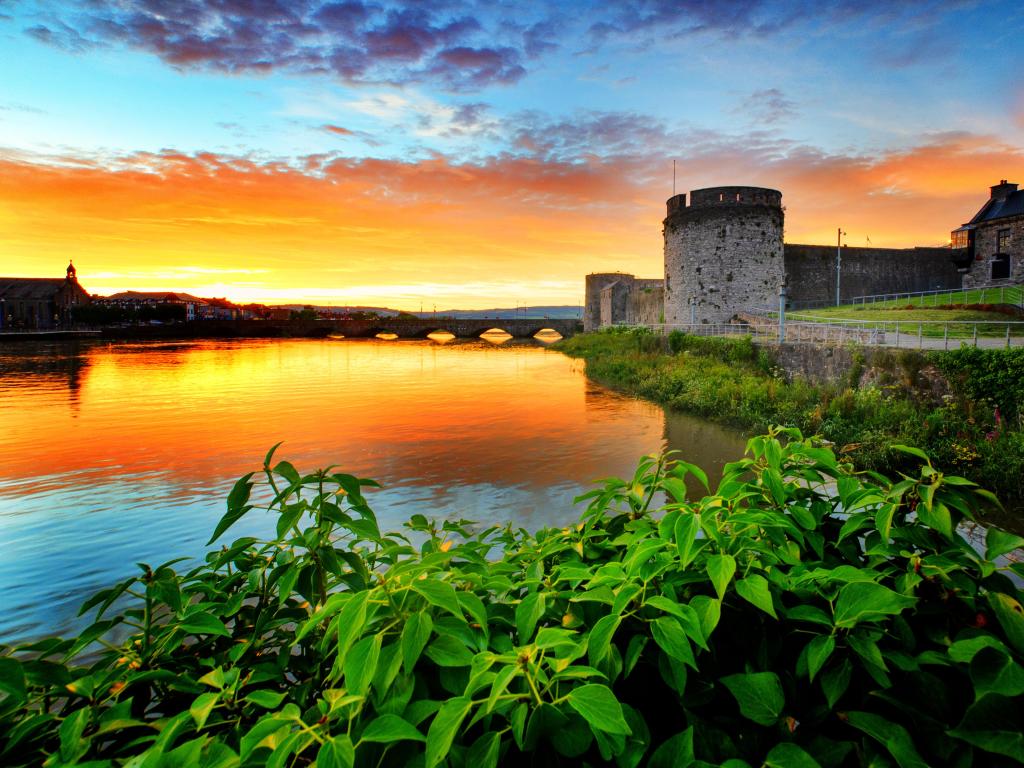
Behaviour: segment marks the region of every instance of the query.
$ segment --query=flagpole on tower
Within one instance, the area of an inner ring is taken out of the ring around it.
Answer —
[[[673,159],[673,181],[672,196],[674,197],[676,194],[676,161],[677,160]]]

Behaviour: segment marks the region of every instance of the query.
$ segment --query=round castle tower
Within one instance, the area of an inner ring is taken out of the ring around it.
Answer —
[[[739,311],[774,306],[778,300],[778,291],[784,280],[783,241],[783,214],[780,191],[757,187],[729,186],[691,190],[689,206],[684,193],[667,200],[667,216],[664,222],[665,296],[665,321],[670,324],[707,323],[727,323]]]

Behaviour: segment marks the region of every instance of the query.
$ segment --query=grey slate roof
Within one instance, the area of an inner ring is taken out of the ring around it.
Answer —
[[[976,224],[1011,216],[1024,215],[1024,190],[1019,190],[1009,194],[1005,198],[989,200],[967,224]]]
[[[38,300],[51,300],[63,286],[66,282],[65,278],[8,278],[0,277],[0,298],[9,299]]]

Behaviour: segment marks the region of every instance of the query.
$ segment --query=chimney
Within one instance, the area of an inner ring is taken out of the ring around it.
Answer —
[[[1008,183],[1006,179],[1002,179],[999,184],[991,187],[991,199],[996,200],[1003,200],[1018,189],[1018,184],[1014,183]]]

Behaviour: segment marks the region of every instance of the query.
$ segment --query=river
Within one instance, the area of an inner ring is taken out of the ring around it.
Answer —
[[[368,497],[383,527],[394,528],[413,514],[491,522],[511,521],[530,530],[575,519],[574,497],[608,475],[631,475],[640,456],[672,447],[717,477],[723,464],[742,455],[744,440],[737,432],[607,390],[584,377],[583,364],[546,348],[543,342],[330,340],[241,340],[175,343],[27,342],[0,344],[0,601],[0,645],[82,627],[76,608],[93,592],[137,571],[135,563],[201,556],[235,479],[260,465],[269,446],[284,441],[277,454],[305,472],[326,465],[379,480],[384,487]],[[272,520],[253,510],[226,537],[272,534]]]

